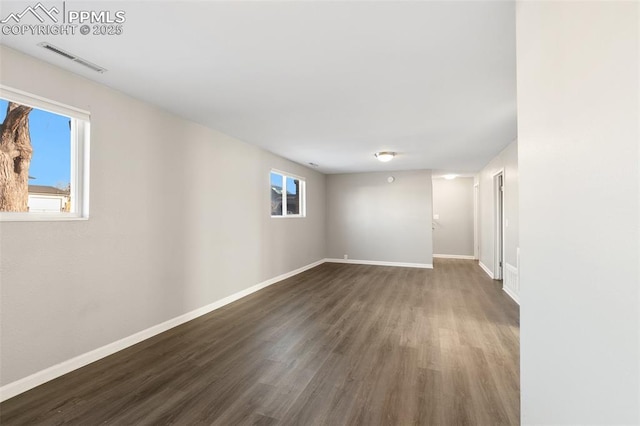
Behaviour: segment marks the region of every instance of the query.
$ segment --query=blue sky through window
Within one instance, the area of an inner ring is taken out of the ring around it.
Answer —
[[[273,186],[281,189],[283,184],[282,182],[283,178],[284,177],[280,175],[275,173],[271,173],[270,178],[271,176],[271,185]]]
[[[61,185],[66,186],[70,181],[71,152],[69,118],[56,114],[34,108],[29,115],[29,125],[32,145],[34,151],[28,175],[37,178],[29,180],[29,184],[55,186]],[[8,103],[5,99],[0,99],[0,122],[4,122]]]
[[[297,194],[297,189],[295,184],[295,180],[292,178],[288,177],[287,180],[287,193],[290,194]]]
[[[283,176],[272,172],[271,175],[271,185],[278,188],[282,188],[283,184]],[[289,194],[297,194],[296,187],[294,179],[289,177],[286,182],[287,192]]]

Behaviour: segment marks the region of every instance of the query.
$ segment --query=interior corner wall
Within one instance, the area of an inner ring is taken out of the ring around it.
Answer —
[[[479,196],[479,261],[495,275],[495,248],[496,240],[495,199],[493,178],[496,173],[503,171],[504,185],[504,206],[505,223],[504,246],[505,266],[509,265],[518,269],[519,225],[519,205],[518,142],[514,141],[509,145],[484,167],[478,176]]]
[[[470,177],[458,177],[450,180],[442,178],[433,178],[433,253],[440,255],[474,256],[474,179]]]
[[[85,221],[44,222],[2,222],[0,226],[1,356],[0,385],[6,385],[37,372],[229,296],[274,277],[325,258],[325,176],[317,172],[210,129],[175,116],[123,94],[0,45],[0,83],[91,112],[91,153],[90,218]],[[307,178],[307,217],[303,219],[271,219],[269,170],[273,167]]]
[[[521,313],[521,388],[522,424],[640,425],[640,147],[640,3],[627,1],[522,2],[516,6],[519,165],[520,169],[521,257],[520,287]]]
[[[432,265],[432,186],[430,169],[420,171],[401,171],[373,173],[336,174],[327,176],[327,258],[342,259],[345,254],[350,259],[369,261],[411,263]],[[396,179],[391,183],[386,180],[390,175]]]

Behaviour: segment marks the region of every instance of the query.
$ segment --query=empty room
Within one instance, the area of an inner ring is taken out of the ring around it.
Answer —
[[[0,424],[5,425],[640,425],[640,2],[631,1],[266,1],[1,1],[0,16]]]

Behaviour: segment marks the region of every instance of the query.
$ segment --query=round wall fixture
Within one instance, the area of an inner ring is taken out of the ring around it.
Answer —
[[[395,180],[396,179],[392,176],[390,176],[387,178],[387,182],[389,183],[393,183]]]

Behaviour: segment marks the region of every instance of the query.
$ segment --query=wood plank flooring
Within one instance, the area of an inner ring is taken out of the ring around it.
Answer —
[[[165,425],[519,425],[519,308],[473,261],[436,259],[434,270],[326,263],[41,386],[0,404],[0,424],[5,425]]]

